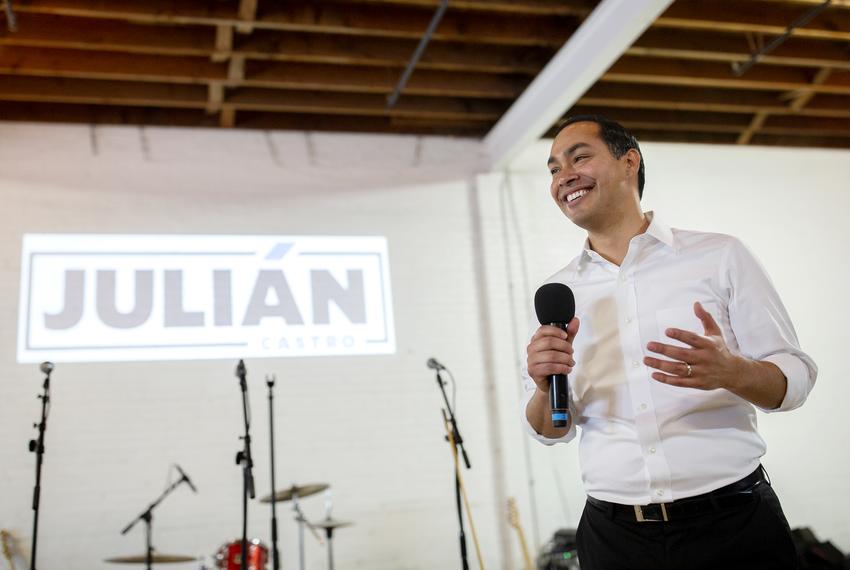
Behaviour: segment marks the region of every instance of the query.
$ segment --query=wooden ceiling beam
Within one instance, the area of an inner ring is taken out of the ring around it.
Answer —
[[[207,114],[215,114],[221,112],[223,101],[224,103],[225,89],[223,82],[211,82],[208,86],[208,94],[206,110]]]
[[[278,3],[268,5],[252,24],[254,29],[263,29],[344,35],[419,39],[429,23],[433,10],[415,7],[363,5],[354,11],[348,3]],[[62,0],[30,0],[25,4],[15,6],[16,12],[126,21],[139,23],[176,25],[237,26],[244,24],[235,11],[219,3],[210,4],[202,0],[185,0],[179,3],[179,11],[171,0],[116,0],[109,2]],[[433,36],[433,40],[505,45],[560,46],[580,24],[579,18],[564,16],[528,16],[520,18],[508,13],[471,14],[460,12],[448,12]]]
[[[737,0],[734,4],[721,0],[678,0],[656,20],[652,27],[735,32],[748,32],[778,35],[785,33],[789,25],[807,11],[804,7],[795,7],[777,2],[767,9],[766,5]],[[845,41],[850,40],[850,12],[827,10],[807,25],[794,30],[793,37],[799,37]]]
[[[0,83],[0,99],[7,101],[26,101],[97,105],[158,106],[177,108],[204,109],[207,104],[207,95],[204,86],[106,81],[93,81],[74,79],[63,79],[32,77],[6,77]]]
[[[364,65],[396,68],[400,70],[406,66],[418,42],[413,40],[292,33],[283,34],[270,31],[258,31],[238,44],[237,51],[252,59],[347,65]],[[488,73],[517,73],[531,75],[538,73],[554,53],[553,49],[542,47],[523,47],[432,41],[428,46],[417,65],[416,70],[472,71]]]
[[[772,66],[764,66],[754,67],[741,77],[735,77],[728,66],[717,62],[663,60],[630,56],[623,56],[602,76],[601,81],[611,82],[700,87],[743,90],[794,91],[850,95],[850,81],[845,81],[843,76],[850,76],[848,72],[840,72],[834,76],[834,81],[818,84],[813,84],[809,73],[803,68],[787,68]]]
[[[254,61],[247,69],[244,85],[248,86],[287,89],[306,89],[389,94],[394,89],[397,78],[393,70],[339,66],[310,65],[294,63],[290,64],[268,63]],[[466,73],[462,77],[450,72],[420,70],[413,74],[403,92],[406,95],[448,96],[501,99],[515,99],[522,91],[529,79],[487,74]]]
[[[231,86],[241,85],[282,89],[333,91],[388,94],[392,91],[397,77],[393,70],[360,67],[250,62],[246,65],[241,58],[233,57],[228,65],[212,63],[202,58],[161,58],[123,54],[100,54],[96,58],[85,52],[73,52],[66,50],[22,50],[18,48],[0,47],[0,74],[42,77],[57,77],[187,84],[199,83],[224,82]],[[487,74],[464,73],[462,82],[456,73],[422,70],[413,75],[404,92],[408,95],[417,95],[504,99],[514,99],[523,89],[528,78]]]
[[[517,15],[537,15],[572,16],[585,17],[592,11],[596,4],[596,0],[573,0],[567,3],[560,0],[451,0],[451,10],[507,13]],[[349,0],[349,3],[384,5],[394,5],[424,7],[433,10],[439,6],[441,0]]]
[[[247,34],[253,32],[253,23],[256,19],[257,16],[258,0],[239,0],[238,16],[241,22],[235,29],[240,33]]]
[[[772,115],[783,115],[796,114],[802,116],[850,118],[850,108],[845,97],[826,95],[818,95],[804,108],[797,112],[792,111],[780,98],[781,92],[742,91],[736,92],[724,90],[644,85],[633,85],[625,86],[608,83],[600,83],[591,88],[576,104],[581,105],[616,108],[655,109],[727,113],[741,113],[751,115],[765,110]]]
[[[211,61],[219,63],[227,61],[230,57],[233,51],[233,42],[234,30],[233,26],[225,25],[216,26],[215,46],[214,51],[210,56]],[[147,52],[151,54],[156,52]]]
[[[769,115],[767,111],[760,111],[755,114],[747,128],[742,131],[737,139],[736,144],[741,145],[745,145],[749,143],[753,136],[762,126]]]
[[[380,95],[327,93],[317,92],[288,92],[284,94],[274,90],[258,89],[242,89],[228,97],[228,102],[241,110],[377,116],[410,117],[427,120],[477,122],[495,122],[507,108],[506,104],[478,100],[474,101],[444,98],[436,99],[420,97],[407,97],[400,99],[397,105],[390,109],[386,108],[386,99]]]
[[[98,51],[118,51],[132,53],[146,53],[175,56],[199,56],[211,54],[218,50],[217,30],[206,26],[158,26],[154,28],[148,25],[26,13],[18,14],[18,30],[14,33],[4,33],[0,29],[0,45],[43,48],[82,49]]]
[[[234,111],[266,111],[271,112],[395,117],[405,117],[446,122],[459,121],[466,123],[494,123],[507,108],[507,104],[484,100],[469,100],[422,97],[405,97],[395,108],[387,109],[383,95],[331,93],[258,89],[241,89],[233,93],[227,93],[221,83],[210,84],[206,94],[201,86],[177,85],[72,79],[60,79],[29,77],[9,77],[0,83],[0,101],[37,102],[88,105],[129,106],[204,109],[208,114],[227,113]]]
[[[766,7],[772,7],[771,4],[775,6],[779,2],[785,4],[798,4],[804,7],[814,7],[823,4],[824,0],[749,0],[762,3]],[[850,9],[850,0],[831,0],[830,9]]]
[[[827,136],[850,137],[850,118],[817,118],[788,115],[786,116],[771,116],[761,128],[760,133],[775,134],[787,134]]]
[[[738,136],[734,133],[712,132],[686,132],[675,130],[643,128],[632,127],[627,127],[636,137],[639,141],[648,142],[653,142],[703,144],[733,144]]]
[[[637,109],[574,105],[564,116],[584,114],[596,114],[603,115],[623,124],[639,125],[652,125],[652,129],[682,130],[686,131],[690,130],[706,132],[738,132],[749,124],[748,115],[735,113],[722,113],[702,111],[683,111],[664,109]]]
[[[809,91],[795,92],[789,107],[795,111],[799,111],[814,97],[815,92],[810,90]],[[830,77],[832,70],[828,68],[825,68],[818,71],[811,83],[814,85],[821,85]]]
[[[820,136],[816,134],[795,134],[787,133],[783,134],[771,133],[759,133],[752,138],[751,145],[795,147],[847,148],[850,148],[850,137],[840,137]]]
[[[125,80],[172,83],[207,83],[213,81],[224,81],[227,77],[227,66],[211,62],[203,58],[177,57],[161,58],[130,54],[96,53],[81,51],[37,49],[25,49],[0,46],[0,74],[54,77]]]
[[[732,33],[719,33],[711,31],[695,30],[650,29],[626,51],[626,55],[690,60],[721,61],[730,63],[747,61],[753,51],[747,40],[746,34]],[[850,50],[847,46],[837,42],[795,38],[790,38],[774,50],[759,58],[758,66],[773,65],[827,68],[850,70]]]
[[[156,28],[156,33],[147,25],[78,18],[24,14],[19,19],[19,30],[14,34],[0,35],[0,45],[35,48],[66,49],[177,56],[209,56],[213,62],[224,62],[234,53],[253,59],[349,65],[366,65],[405,68],[418,41],[386,38],[360,37],[257,30],[251,36],[234,38],[232,25],[216,25],[214,34],[206,27],[161,26]],[[487,45],[436,41],[431,43],[416,68],[495,73],[510,73],[537,74],[555,51],[549,48]]]

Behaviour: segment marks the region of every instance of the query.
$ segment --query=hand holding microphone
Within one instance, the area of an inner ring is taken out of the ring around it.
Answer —
[[[574,365],[572,341],[578,331],[579,323],[574,317],[575,309],[575,299],[569,287],[560,283],[552,283],[541,286],[535,295],[535,308],[538,320],[542,325],[534,335],[528,347],[528,371],[540,391],[549,393],[549,399],[553,427],[566,427],[569,422],[569,391],[567,375],[571,372]]]

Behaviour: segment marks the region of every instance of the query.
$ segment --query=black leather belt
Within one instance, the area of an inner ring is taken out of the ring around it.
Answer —
[[[758,486],[767,482],[762,468],[760,465],[754,472],[740,480],[710,492],[667,503],[653,503],[646,505],[624,505],[598,499],[588,496],[586,500],[589,504],[606,511],[611,517],[638,522],[655,522],[675,520],[691,517],[718,510],[743,505],[753,500],[753,490]]]

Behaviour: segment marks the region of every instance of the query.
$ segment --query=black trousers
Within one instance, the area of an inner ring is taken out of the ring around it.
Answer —
[[[797,558],[788,523],[782,511],[778,498],[769,484],[765,483],[756,487],[751,500],[742,505],[712,511],[696,516],[665,522],[639,522],[626,520],[599,506],[586,503],[577,531],[578,557],[582,570],[734,570],[773,570],[798,569]]]

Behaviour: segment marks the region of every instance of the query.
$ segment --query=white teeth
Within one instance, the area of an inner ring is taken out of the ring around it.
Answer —
[[[567,202],[571,202],[578,198],[579,198],[585,195],[589,191],[585,190],[580,190],[573,193],[569,194],[568,194],[566,198]]]

